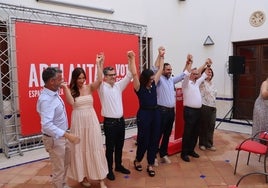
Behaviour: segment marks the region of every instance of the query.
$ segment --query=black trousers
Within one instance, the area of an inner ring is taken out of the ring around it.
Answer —
[[[137,115],[137,129],[138,127],[137,141],[136,160],[140,162],[143,158],[146,152],[147,156],[147,159],[148,165],[153,165],[155,160],[155,158],[157,151],[159,142],[158,141],[159,136],[160,132],[160,114],[158,109],[151,110],[147,110],[139,109]]]
[[[159,153],[160,157],[165,157],[163,156],[168,155],[168,146],[169,140],[172,130],[175,117],[175,112],[174,108],[167,108],[161,107],[163,108],[159,108],[160,112],[160,119],[161,117],[160,124],[160,135],[158,144],[159,142],[160,144],[159,149]]]
[[[193,108],[185,106],[184,107],[184,115],[183,113],[184,119],[184,129],[182,141],[182,150],[181,154],[184,155],[188,155],[193,152],[195,147],[197,143],[198,136],[199,130],[199,126],[201,114],[201,108]]]
[[[115,156],[115,168],[120,167],[122,162],[122,152],[124,144],[125,134],[125,122],[123,117],[121,118],[104,118],[104,125],[103,123],[104,129],[105,138],[106,150],[106,157],[108,165],[109,172],[113,171],[113,165],[114,157],[112,156]]]
[[[201,112],[201,117],[199,129],[199,146],[203,146],[202,145],[208,148],[212,147],[213,145],[213,139],[215,127],[216,117],[216,109],[217,108],[204,105],[202,105]]]

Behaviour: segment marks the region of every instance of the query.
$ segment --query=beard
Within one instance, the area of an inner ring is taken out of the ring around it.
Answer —
[[[164,75],[167,79],[171,77],[171,73],[166,74]]]

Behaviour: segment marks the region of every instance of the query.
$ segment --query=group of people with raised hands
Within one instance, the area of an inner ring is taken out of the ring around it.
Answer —
[[[199,132],[202,105],[215,107],[215,97],[216,91],[213,86],[212,100],[208,95],[207,87],[211,86],[211,80],[213,76],[210,59],[198,70],[192,68],[193,60],[192,55],[188,55],[184,70],[178,76],[172,76],[172,69],[170,64],[164,62],[166,50],[160,45],[154,68],[142,70],[139,74],[135,61],[135,53],[131,50],[127,52],[128,68],[126,75],[117,82],[115,68],[109,66],[104,67],[105,57],[103,53],[96,54],[97,78],[93,83],[85,84],[87,75],[83,69],[78,67],[73,70],[70,85],[62,81],[62,73],[58,68],[49,67],[43,71],[42,77],[45,85],[37,104],[37,111],[40,113],[44,145],[49,154],[52,165],[52,183],[55,188],[67,188],[67,176],[79,182],[85,187],[90,187],[90,180],[99,180],[101,188],[107,188],[103,179],[115,180],[114,171],[126,174],[132,173],[122,164],[122,154],[125,136],[125,123],[123,106],[122,93],[129,83],[133,80],[133,87],[138,99],[139,105],[136,116],[137,128],[137,146],[136,155],[133,161],[134,169],[138,171],[143,171],[142,161],[146,153],[147,165],[146,170],[149,176],[155,176],[154,167],[158,165],[158,154],[162,163],[172,163],[168,156],[168,145],[175,118],[175,84],[182,81],[182,86],[184,102],[184,130],[181,157],[184,161],[190,162],[189,156],[200,157],[194,150],[200,132],[200,148],[213,149],[213,131],[206,135],[206,128]],[[98,92],[101,104],[101,114],[104,118],[103,127],[105,138],[105,148],[103,145],[101,129],[97,115],[93,105],[93,94],[94,90]],[[64,103],[58,93],[60,86],[64,91],[66,101],[72,108],[70,131],[67,131],[68,122]],[[209,122],[213,127],[213,114],[210,120],[204,119],[204,127]],[[206,114],[210,108],[205,107]]]

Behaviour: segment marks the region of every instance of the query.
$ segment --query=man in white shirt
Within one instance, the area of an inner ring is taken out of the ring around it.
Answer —
[[[98,92],[100,99],[102,108],[101,110],[101,114],[104,118],[103,124],[105,137],[106,151],[106,157],[108,165],[109,172],[107,176],[108,180],[116,180],[113,171],[113,160],[114,160],[113,156],[115,153],[115,170],[124,174],[130,174],[130,171],[122,165],[122,152],[124,144],[125,134],[125,121],[123,116],[123,112],[122,93],[123,91],[131,81],[132,77],[131,69],[133,61],[128,61],[128,69],[127,73],[124,78],[116,82],[116,75],[114,67],[105,67],[103,71],[104,75],[104,80],[98,90]]]
[[[194,150],[195,147],[197,143],[199,127],[198,126],[200,118],[201,112],[202,101],[199,86],[206,78],[207,77],[206,70],[200,77],[200,70],[205,68],[207,62],[197,70],[196,68],[192,69],[190,73],[187,73],[182,83],[183,98],[184,114],[183,113],[184,119],[184,130],[182,140],[182,147],[181,158],[186,162],[190,162],[190,160],[189,156],[191,156],[195,158],[199,158],[199,156]],[[187,61],[191,66],[192,64],[192,55],[188,55]]]

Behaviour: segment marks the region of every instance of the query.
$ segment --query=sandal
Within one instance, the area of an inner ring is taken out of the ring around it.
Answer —
[[[142,171],[142,167],[139,163],[138,166],[136,163],[138,162],[135,158],[134,162],[134,166],[137,171]]]
[[[79,183],[84,187],[90,187],[91,185],[87,178],[85,177],[82,182]]]
[[[147,170],[148,173],[150,177],[154,177],[155,175],[155,170],[154,172],[153,167],[148,165]]]

